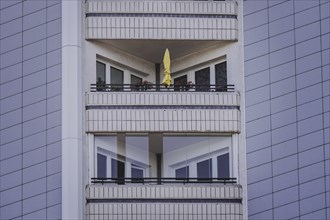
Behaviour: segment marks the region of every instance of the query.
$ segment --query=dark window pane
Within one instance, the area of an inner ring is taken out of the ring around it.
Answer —
[[[111,66],[110,72],[111,84],[114,84],[111,89],[115,91],[122,91],[123,89],[124,76],[123,71],[120,70],[116,68],[112,67]]]
[[[143,178],[143,170],[141,169],[132,167],[131,172],[132,178]]]
[[[229,170],[229,153],[227,153],[222,155],[221,155],[217,157],[218,176],[218,178],[228,178],[230,177]]]
[[[216,65],[215,66],[216,81],[217,91],[227,91],[227,67],[226,62],[224,62]]]
[[[125,163],[114,159],[111,159],[111,177],[114,178],[118,178],[123,180],[118,180],[119,185],[121,182],[122,184],[124,183],[125,173]]]
[[[142,78],[132,75],[131,76],[131,90],[134,91],[140,91],[142,88]]]
[[[177,178],[189,178],[189,166],[185,166],[187,167],[180,168],[175,170],[176,179]]]
[[[212,178],[212,159],[210,159],[197,163],[197,177],[200,178]]]
[[[96,77],[97,91],[101,91],[105,90],[106,78],[106,65],[103,63],[97,61],[96,64]]]
[[[187,80],[187,75],[185,75],[174,79],[174,90],[177,91],[184,91],[186,90]]]
[[[197,91],[207,91],[209,90],[210,80],[210,68],[208,67],[206,68],[195,72],[196,92]]]
[[[143,174],[143,170],[135,167],[132,167],[131,169],[131,173],[132,183],[143,183],[143,179],[144,175]]]
[[[133,85],[138,84],[142,84],[142,78],[138,77],[134,75],[131,75],[131,84],[135,84]]]
[[[97,154],[97,177],[100,178],[106,178],[107,176],[107,157],[101,154]]]

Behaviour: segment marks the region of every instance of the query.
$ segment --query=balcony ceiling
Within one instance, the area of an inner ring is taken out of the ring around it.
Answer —
[[[166,48],[169,48],[170,54],[172,60],[203,50],[216,45],[221,46],[227,45],[232,42],[217,41],[203,40],[205,41],[197,40],[184,40],[186,41],[180,40],[98,40],[98,41],[107,45],[111,46],[148,61],[154,63],[162,63],[164,53]]]

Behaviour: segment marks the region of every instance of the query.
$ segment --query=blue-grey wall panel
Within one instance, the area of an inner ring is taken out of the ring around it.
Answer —
[[[329,50],[330,4],[328,0],[312,1],[301,1],[297,0],[281,1],[264,0],[260,1],[249,0],[244,1],[245,49],[246,119],[248,179],[249,219],[288,219],[292,218],[307,219],[330,219],[330,199],[326,199],[330,194],[330,180],[327,166],[330,166],[329,143],[330,130],[329,125],[330,110],[329,93],[329,65],[330,59]],[[260,191],[256,190],[257,186],[262,187],[262,183],[268,183],[273,187]],[[270,118],[262,123],[262,118]]]
[[[11,0],[9,1],[0,1],[0,195],[0,219],[61,219],[61,213],[61,121],[61,104],[62,98],[61,91],[61,61],[62,45],[61,25],[62,7],[61,0],[48,0],[42,1],[28,0],[22,1]]]

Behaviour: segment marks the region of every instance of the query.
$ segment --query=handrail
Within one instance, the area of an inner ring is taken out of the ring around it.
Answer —
[[[97,184],[95,183],[108,184],[106,183],[115,184],[124,184],[129,183],[156,184],[160,185],[169,183],[182,184],[198,184],[203,183],[201,184],[210,183],[215,184],[219,183],[226,184],[233,184],[237,183],[236,178],[169,178],[165,177],[159,178],[155,178],[151,177],[147,178],[109,178],[93,177],[95,178],[91,178],[91,183]]]
[[[91,84],[90,88],[91,92],[188,92],[186,91],[193,92],[235,92],[234,84],[220,85],[196,85],[192,84],[180,85],[175,85],[165,86],[161,84],[153,84],[149,83],[145,84],[105,84]]]

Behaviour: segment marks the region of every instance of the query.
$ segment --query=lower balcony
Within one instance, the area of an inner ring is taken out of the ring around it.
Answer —
[[[148,183],[143,184],[115,185],[107,183],[105,184],[93,184],[86,187],[86,219],[123,219],[127,220],[134,219],[149,220],[164,219],[218,219],[233,219],[238,220],[243,219],[242,200],[242,187],[234,183],[208,183],[206,182],[181,184],[179,180],[179,183],[156,184]]]

